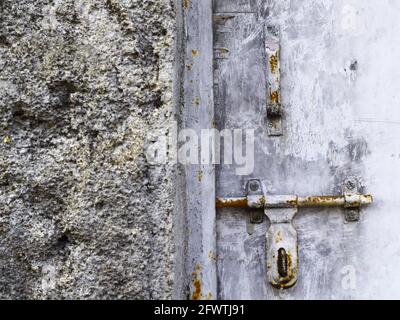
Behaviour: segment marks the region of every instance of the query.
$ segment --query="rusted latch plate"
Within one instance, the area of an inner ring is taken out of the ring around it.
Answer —
[[[230,207],[249,207],[255,209],[264,209],[264,214],[270,219],[270,226],[267,232],[267,273],[268,279],[272,286],[277,288],[286,289],[292,287],[297,282],[299,261],[298,254],[297,233],[292,224],[293,219],[297,213],[299,207],[335,207],[339,206],[344,207],[346,211],[345,216],[347,221],[357,221],[359,218],[359,207],[371,204],[373,200],[371,195],[366,195],[358,194],[358,181],[354,178],[349,178],[344,182],[342,195],[324,196],[312,196],[302,197],[295,195],[268,195],[260,179],[252,179],[248,181],[246,189],[247,193],[247,197],[229,198],[218,198],[216,202],[217,208]],[[356,216],[354,212],[358,212]]]
[[[279,136],[283,134],[282,123],[282,113],[280,79],[280,31],[278,26],[269,25],[265,27],[265,46],[267,61],[267,117],[268,135],[273,136]]]

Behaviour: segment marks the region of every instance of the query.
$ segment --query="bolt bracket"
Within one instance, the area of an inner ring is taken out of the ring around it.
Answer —
[[[247,186],[247,198],[254,201],[258,201],[264,194],[263,193],[262,184],[260,180],[258,179],[253,179],[248,181]],[[250,223],[253,224],[258,224],[263,223],[264,219],[264,215],[262,212],[258,211],[252,211],[250,214]]]
[[[360,220],[360,200],[359,202],[360,195],[359,193],[360,189],[360,183],[356,177],[349,177],[344,180],[344,182],[342,187],[342,191],[345,199],[345,211],[344,215],[346,223],[351,222],[356,222]]]

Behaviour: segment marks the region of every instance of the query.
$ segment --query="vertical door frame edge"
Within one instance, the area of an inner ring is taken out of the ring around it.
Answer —
[[[213,164],[201,164],[200,150],[198,150],[199,164],[177,164],[177,184],[175,202],[174,232],[175,240],[175,269],[173,297],[177,299],[186,299],[201,300],[217,298],[216,243],[215,168]],[[176,23],[175,42],[174,91],[175,114],[179,130],[186,129],[192,129],[196,131],[200,149],[201,141],[201,129],[213,129],[214,117],[213,74],[213,37],[212,14],[212,0],[175,0]]]

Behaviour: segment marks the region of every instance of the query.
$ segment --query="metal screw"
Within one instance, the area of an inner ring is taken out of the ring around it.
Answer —
[[[346,186],[349,190],[353,190],[356,186],[356,182],[353,180],[347,180],[345,184]]]
[[[259,182],[257,181],[251,181],[249,184],[249,189],[254,192],[259,190]]]

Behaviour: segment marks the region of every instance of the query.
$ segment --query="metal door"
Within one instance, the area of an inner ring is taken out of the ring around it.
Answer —
[[[239,208],[221,208],[216,211],[216,252],[217,298],[222,299],[311,299],[400,298],[400,281],[396,275],[400,265],[400,217],[398,210],[400,203],[400,86],[400,21],[400,3],[388,0],[375,1],[355,0],[268,0],[213,0],[212,7],[215,122],[217,129],[255,129],[254,170],[246,175],[237,175],[235,163],[216,165],[216,197],[245,197],[247,180],[259,177],[270,194],[318,195],[340,194],[343,181],[348,177],[357,177],[361,186],[361,191],[373,194],[375,203],[361,211],[360,221],[346,223],[343,208],[300,208],[293,223],[298,233],[299,270],[297,284],[289,289],[275,289],[268,283],[266,265],[266,233],[270,223],[265,216],[262,223],[251,223],[251,209]],[[266,47],[266,31],[269,26],[279,29],[281,83],[280,100],[282,107],[282,136],[269,136],[267,108],[269,96],[268,85],[270,77]]]

